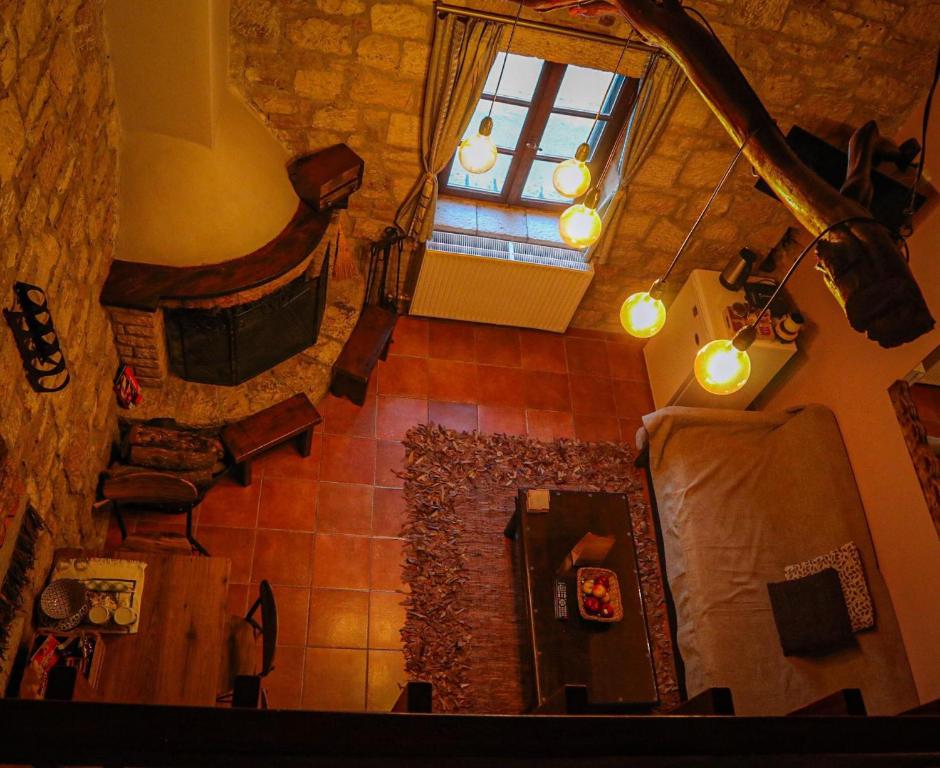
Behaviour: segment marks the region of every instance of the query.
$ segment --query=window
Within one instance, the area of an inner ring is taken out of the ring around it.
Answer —
[[[552,185],[552,174],[557,163],[570,158],[581,143],[587,141],[592,148],[588,162],[594,179],[598,178],[632,107],[637,89],[637,80],[595,69],[555,63],[515,54],[509,54],[498,96],[494,96],[505,52],[496,58],[465,136],[473,135],[492,104],[493,135],[499,154],[495,166],[485,174],[470,174],[453,158],[440,177],[442,191],[451,194],[529,207],[565,207],[573,201],[558,194]],[[591,130],[598,106],[602,106],[597,125]]]

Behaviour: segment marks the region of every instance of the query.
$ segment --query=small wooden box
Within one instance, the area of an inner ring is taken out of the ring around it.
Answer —
[[[294,159],[288,166],[289,178],[298,196],[307,204],[319,211],[334,207],[342,207],[350,195],[361,187],[364,167],[364,162],[354,151],[344,144],[338,144],[328,148]]]
[[[94,644],[90,663],[83,676],[86,687],[96,688],[101,672],[105,650],[105,645],[99,632],[83,630],[60,632],[49,629],[39,629],[34,636],[29,650],[27,667],[20,690],[20,698],[43,698],[45,694],[46,676],[32,661],[35,653],[49,637],[53,637],[57,642],[61,643],[73,638],[89,637]],[[77,698],[83,698],[80,694]]]

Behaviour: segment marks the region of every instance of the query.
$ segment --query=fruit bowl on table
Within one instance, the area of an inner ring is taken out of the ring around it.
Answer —
[[[578,605],[580,614],[585,620],[606,623],[613,623],[623,620],[623,608],[617,575],[609,569],[593,567],[578,568],[576,575],[578,595]]]

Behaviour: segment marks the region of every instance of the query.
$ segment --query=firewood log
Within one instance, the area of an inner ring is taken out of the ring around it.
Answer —
[[[204,452],[213,451],[220,460],[223,456],[224,452],[220,439],[214,438],[189,431],[157,427],[141,424],[134,424],[127,434],[127,443],[132,446],[153,447],[174,450]]]
[[[132,445],[129,452],[129,460],[131,464],[162,470],[210,470],[215,464],[217,459],[213,451],[176,450],[153,447],[136,446]]]
[[[738,146],[750,137],[743,153],[796,219],[814,236],[847,219],[853,220],[827,233],[817,249],[817,267],[855,330],[862,332],[885,348],[898,346],[929,332],[936,324],[895,238],[883,226],[864,220],[872,217],[864,206],[831,187],[797,157],[759,98],[718,38],[684,9],[679,0],[595,0],[570,11],[593,16],[616,12],[622,15],[648,42],[658,46],[682,68],[685,74]],[[521,0],[527,6],[546,11],[571,5],[571,0]]]
[[[207,488],[212,484],[213,478],[212,471],[203,469],[197,470],[174,470],[160,469],[162,473],[175,476],[188,481],[200,488]],[[106,470],[105,475],[109,478],[126,476],[144,472],[154,472],[154,467],[119,464],[114,464]]]

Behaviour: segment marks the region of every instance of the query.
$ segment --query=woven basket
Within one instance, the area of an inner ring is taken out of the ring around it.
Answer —
[[[623,608],[619,584],[616,574],[608,569],[593,567],[584,567],[578,569],[576,574],[579,612],[583,619],[602,623],[614,623],[623,620]],[[589,613],[584,606],[585,595],[582,588],[585,581],[592,580],[601,575],[606,575],[609,580],[609,586],[610,604],[613,608],[613,616],[607,618]]]

